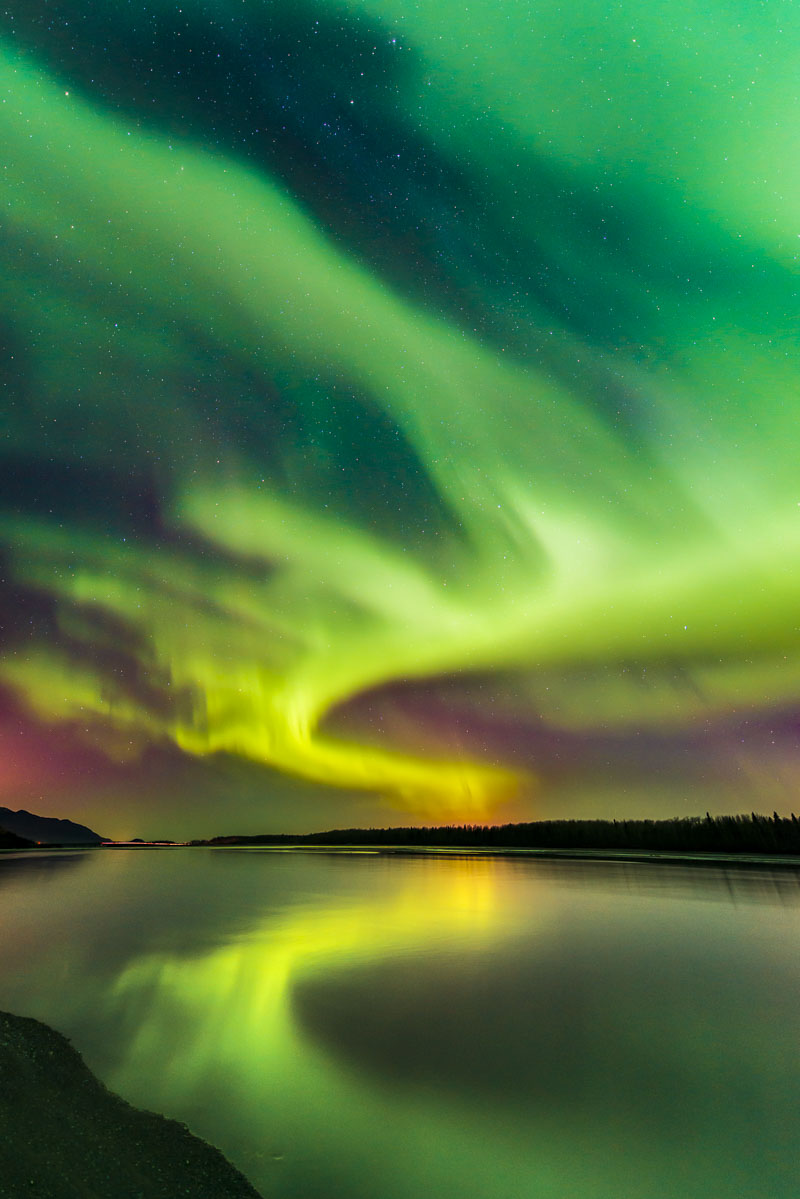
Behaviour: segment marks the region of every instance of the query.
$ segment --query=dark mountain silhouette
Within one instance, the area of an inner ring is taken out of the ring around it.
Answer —
[[[0,826],[0,849],[29,848],[35,843],[14,833]]]
[[[61,845],[98,844],[107,838],[102,837],[87,827],[68,820],[39,816],[23,809],[16,812],[0,806],[0,828],[38,844]]]

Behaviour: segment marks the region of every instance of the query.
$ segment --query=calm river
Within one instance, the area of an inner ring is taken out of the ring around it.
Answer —
[[[193,849],[0,856],[0,1008],[42,1019],[69,1036],[98,1076],[133,1103],[173,1116],[221,1148],[267,1197],[282,1199],[673,1199],[797,1199],[800,1140],[800,876],[794,873],[496,858]]]

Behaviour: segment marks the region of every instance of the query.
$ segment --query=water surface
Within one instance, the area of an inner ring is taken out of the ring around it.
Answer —
[[[733,1199],[796,1195],[800,955],[800,885],[794,872],[493,858],[225,850],[138,851],[0,856],[0,1007],[44,1020],[69,1036],[101,1079],[132,1102],[176,1117],[221,1148],[266,1195],[287,1199],[413,1199],[431,1192],[446,1198]]]

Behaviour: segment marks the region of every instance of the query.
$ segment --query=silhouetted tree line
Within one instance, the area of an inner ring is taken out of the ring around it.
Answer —
[[[706,852],[730,854],[800,854],[800,822],[797,816],[781,817],[776,812],[771,816],[752,814],[648,820],[554,820],[496,826],[462,825],[376,829],[337,829],[304,835],[276,834],[216,837],[209,841],[194,843],[212,845],[341,845],[514,848]]]

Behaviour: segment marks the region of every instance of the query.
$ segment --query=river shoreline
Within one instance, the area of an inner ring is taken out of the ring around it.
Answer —
[[[354,855],[472,857],[525,858],[530,859],[705,866],[800,870],[800,856],[780,855],[733,854],[680,851],[591,849],[550,847],[409,845],[313,843],[298,841],[278,845],[251,843],[210,844],[109,842],[99,845],[36,846],[28,848],[0,848],[0,860],[50,854],[63,855],[105,850],[125,851],[170,850],[253,851],[275,853],[314,853]]]
[[[89,1194],[95,1199],[166,1199],[260,1199],[260,1195],[220,1151],[192,1134],[185,1125],[148,1111],[134,1108],[99,1082],[67,1039],[48,1025],[33,1019],[0,1011],[0,1199],[76,1199]]]

